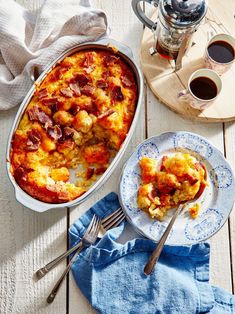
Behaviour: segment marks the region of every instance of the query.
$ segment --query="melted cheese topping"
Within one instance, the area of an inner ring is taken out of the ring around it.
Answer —
[[[40,200],[51,203],[61,203],[75,199],[88,190],[90,186],[107,168],[111,160],[120,148],[128,133],[135,112],[137,96],[137,87],[133,71],[115,52],[103,50],[80,51],[68,57],[56,65],[36,89],[34,95],[24,113],[12,141],[11,160],[11,171],[17,182],[28,194]],[[77,182],[71,183],[70,169],[77,169]]]

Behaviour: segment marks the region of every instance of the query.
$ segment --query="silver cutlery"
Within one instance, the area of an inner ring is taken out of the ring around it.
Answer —
[[[125,218],[125,216],[121,208],[121,207],[114,212],[103,219],[101,220],[95,215],[94,215],[92,220],[88,227],[88,228],[81,241],[81,245],[77,250],[59,279],[52,290],[47,299],[47,303],[52,303],[54,300],[65,277],[66,277],[70,270],[73,263],[76,259],[76,258],[83,248],[95,243],[95,242],[98,237],[99,231],[102,232],[101,228],[99,227],[103,227],[104,231],[103,233],[114,227],[118,226]]]
[[[125,215],[121,207],[120,207],[112,213],[101,220],[101,226],[107,231],[112,228],[116,227],[125,219]]]
[[[82,249],[95,243],[96,240],[98,236],[98,234],[100,227],[100,218],[99,218],[95,215],[94,215],[83,237],[81,241],[81,245],[72,258],[67,266],[59,279],[52,290],[47,299],[47,303],[52,303],[58,292],[64,279],[70,270],[73,263],[78,255]]]
[[[177,217],[181,212],[185,205],[181,204],[174,213],[174,214],[171,219],[170,222],[167,227],[162,236],[155,249],[151,255],[148,261],[145,266],[144,271],[145,275],[149,275],[152,271],[159,258],[165,243],[168,236]]]
[[[40,279],[43,277],[68,256],[77,250],[81,247],[81,240],[80,242],[65,252],[63,253],[52,261],[47,264],[43,267],[39,269],[36,273],[37,278]],[[101,224],[102,226],[105,230],[106,231],[119,225],[125,218],[125,216],[123,212],[121,207],[119,207],[119,208],[106,217],[101,220]]]
[[[172,228],[176,219],[186,205],[199,199],[203,193],[205,189],[206,185],[200,187],[198,191],[192,200],[187,201],[179,205],[171,219],[170,222],[167,227],[154,250],[145,266],[144,271],[145,275],[150,275],[153,270],[155,265],[157,262],[159,258],[165,243]],[[207,172],[204,166],[203,165],[204,171],[204,179],[207,180]]]

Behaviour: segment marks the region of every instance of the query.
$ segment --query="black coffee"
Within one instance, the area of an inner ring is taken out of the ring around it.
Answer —
[[[159,54],[164,58],[170,60],[176,60],[179,52],[179,50],[175,51],[174,50],[170,50],[170,49],[163,46],[161,44],[158,40],[157,42],[156,49]]]
[[[198,98],[205,100],[209,100],[214,98],[217,94],[217,87],[215,83],[210,79],[206,77],[198,77],[191,81],[190,86],[191,92]]]
[[[216,41],[212,43],[211,43],[208,48],[208,53],[211,58],[215,61],[221,63],[228,63],[234,60],[235,55],[234,48],[228,43],[224,41]]]

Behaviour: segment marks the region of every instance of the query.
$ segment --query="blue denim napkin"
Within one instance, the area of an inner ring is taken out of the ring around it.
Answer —
[[[122,244],[116,241],[121,234],[126,223],[107,232],[103,238],[98,240],[96,244],[82,251],[72,266],[72,271],[77,285],[92,305],[99,313],[106,314],[176,314],[180,313],[185,314],[203,313],[220,314],[235,313],[235,297],[224,290],[209,284],[209,255],[210,249],[209,244],[203,243],[190,246],[165,246],[154,272],[149,276],[144,275],[143,268],[156,244],[152,241],[144,238],[137,238]],[[70,229],[70,242],[71,246],[80,241],[94,213],[103,218],[119,207],[118,196],[114,193],[110,193],[87,211],[84,215],[73,224]]]

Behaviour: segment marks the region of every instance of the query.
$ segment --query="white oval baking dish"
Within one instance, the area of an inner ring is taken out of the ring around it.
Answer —
[[[137,123],[142,99],[143,89],[143,81],[142,74],[138,66],[134,61],[132,52],[130,48],[116,41],[106,38],[98,41],[86,43],[75,46],[67,50],[50,64],[48,66],[38,78],[22,102],[17,113],[12,127],[10,132],[6,155],[7,172],[10,180],[14,187],[15,191],[15,196],[18,202],[34,211],[41,212],[54,208],[58,208],[75,206],[84,201],[108,179],[123,155],[131,138]],[[138,94],[135,114],[127,136],[120,149],[105,172],[86,193],[75,199],[69,202],[56,204],[43,202],[32,197],[21,189],[21,188],[16,182],[10,171],[10,155],[12,138],[17,128],[22,116],[34,93],[35,89],[35,84],[38,84],[42,81],[55,65],[66,57],[78,51],[89,49],[105,49],[109,50],[113,47],[118,49],[117,53],[123,58],[132,69],[135,74],[138,88]]]

